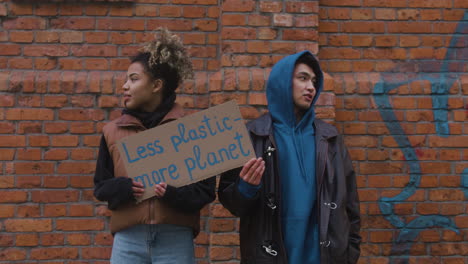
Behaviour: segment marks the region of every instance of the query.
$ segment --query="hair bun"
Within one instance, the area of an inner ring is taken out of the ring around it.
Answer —
[[[180,78],[179,84],[185,79],[189,79],[193,78],[193,68],[192,63],[184,46],[179,37],[171,32],[166,28],[157,28],[155,40],[149,43],[142,48],[142,52],[146,52],[150,53],[149,66],[156,69],[159,65],[166,64],[177,72]]]

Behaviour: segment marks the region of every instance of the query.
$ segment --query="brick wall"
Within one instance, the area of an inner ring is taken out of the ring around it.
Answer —
[[[468,195],[468,128],[467,124],[468,108],[468,1],[458,0],[388,0],[320,0],[319,43],[319,56],[324,69],[332,76],[335,82],[336,106],[336,125],[346,137],[359,179],[364,243],[360,263],[468,263],[468,208],[466,202]]]
[[[219,104],[230,99],[236,99],[245,118],[250,119],[257,117],[265,110],[264,84],[271,66],[283,56],[305,49],[318,53],[318,1],[296,1],[292,2],[238,0],[112,0],[92,1],[44,0],[38,1],[0,0],[0,256],[0,263],[107,263],[111,250],[112,238],[108,230],[108,209],[94,199],[92,178],[102,126],[120,114],[120,94],[130,56],[145,42],[152,38],[152,30],[164,25],[178,34],[189,48],[196,71],[194,80],[186,82],[179,90],[178,102],[182,104],[191,112]],[[202,231],[196,240],[196,255],[199,263],[238,263],[238,221],[216,202],[203,209]],[[333,80],[326,74],[326,91],[319,102],[318,116],[330,120],[334,118]]]
[[[468,84],[467,47],[467,5],[465,0],[391,0],[252,1],[246,0],[168,0],[36,1],[0,0],[0,263],[108,263],[112,240],[108,230],[108,211],[104,204],[94,201],[92,177],[102,125],[119,115],[120,94],[129,57],[152,36],[151,31],[163,25],[178,33],[189,48],[196,70],[195,78],[180,87],[178,99],[191,113],[233,98],[237,100],[246,119],[255,118],[265,111],[264,85],[272,65],[283,56],[306,48],[318,54],[326,74],[325,90],[319,102],[318,116],[334,122],[346,138],[358,173],[363,219],[363,242],[361,263],[467,263],[468,218],[466,200],[468,196],[467,129],[466,125]],[[216,202],[203,209],[202,233],[196,239],[197,263],[238,263],[238,221]]]

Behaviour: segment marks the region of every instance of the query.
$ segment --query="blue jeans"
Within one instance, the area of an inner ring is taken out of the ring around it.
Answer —
[[[193,233],[192,229],[188,227],[165,224],[151,225],[143,224],[134,226],[116,233],[114,237],[111,259],[111,264],[195,264],[194,252]]]

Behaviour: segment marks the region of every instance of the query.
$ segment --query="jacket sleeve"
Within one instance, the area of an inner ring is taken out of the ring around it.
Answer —
[[[238,185],[240,180],[239,173],[240,175],[241,168],[237,168],[221,174],[220,180],[218,188],[218,197],[222,205],[227,209],[234,215],[240,217],[247,215],[254,207],[258,204],[261,191],[261,188],[253,197],[249,198],[240,192]]]
[[[94,196],[99,200],[108,202],[108,208],[112,210],[117,209],[121,205],[135,200],[132,190],[132,182],[131,178],[121,177],[114,178],[114,165],[107,146],[104,136],[101,137],[98,157],[96,167],[94,178]]]
[[[165,195],[160,199],[175,208],[188,213],[194,213],[199,211],[207,204],[211,202],[215,199],[216,177],[212,177],[202,181],[185,186],[177,188],[169,185],[167,186]]]
[[[340,143],[342,147],[342,155],[344,164],[344,168],[347,182],[347,211],[349,219],[350,227],[348,250],[348,264],[353,264],[357,263],[360,255],[360,245],[361,241],[360,230],[360,210],[358,193],[357,191],[356,176],[355,172],[353,168],[352,162],[347,149],[344,144],[342,136],[340,136]]]

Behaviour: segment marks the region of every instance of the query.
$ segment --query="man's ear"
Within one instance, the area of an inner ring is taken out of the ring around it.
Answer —
[[[156,93],[162,90],[163,86],[164,83],[162,79],[157,79],[153,82],[154,84],[152,92],[155,93]]]

